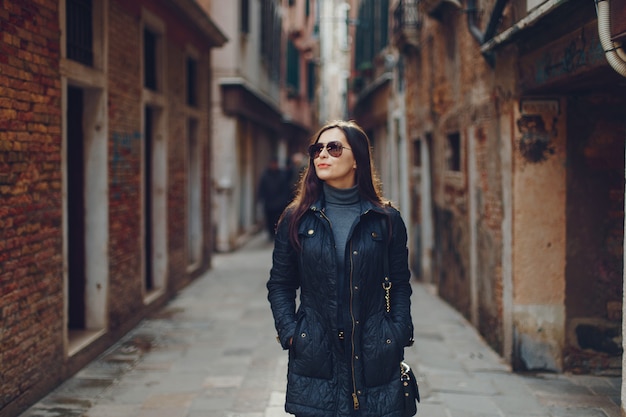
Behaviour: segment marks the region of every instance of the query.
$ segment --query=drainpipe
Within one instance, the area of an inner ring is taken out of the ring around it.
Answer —
[[[610,13],[609,0],[595,0],[597,16],[598,18],[598,31],[601,44],[608,62],[613,69],[621,75],[626,77],[626,53],[624,52],[622,44],[611,40],[610,27]]]
[[[496,31],[498,23],[499,23],[508,0],[497,0],[490,17],[490,19],[484,34],[483,45],[487,41],[492,39]]]
[[[469,30],[472,35],[481,46],[490,40],[494,36],[496,29],[508,0],[497,0],[492,11],[485,33],[481,32],[476,22],[477,11],[476,4],[476,0],[468,0],[466,9],[467,15],[467,19]],[[488,63],[493,67],[494,63],[494,57],[492,52],[482,53]]]
[[[467,0],[467,6],[466,10],[467,14],[467,21],[470,32],[480,45],[484,43],[483,41],[484,37],[482,33],[478,27],[476,23],[476,17],[477,11],[476,4],[476,0]]]

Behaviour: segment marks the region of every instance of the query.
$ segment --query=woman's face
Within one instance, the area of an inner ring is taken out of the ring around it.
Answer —
[[[355,185],[355,180],[356,162],[350,146],[342,130],[338,128],[332,128],[323,132],[320,136],[317,143],[326,145],[331,142],[340,142],[343,147],[341,155],[336,157],[331,156],[325,146],[321,151],[318,157],[313,160],[317,177],[325,182],[332,187],[340,189],[350,188]]]

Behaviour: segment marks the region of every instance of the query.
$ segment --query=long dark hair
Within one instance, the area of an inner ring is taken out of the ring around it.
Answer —
[[[325,131],[336,128],[343,132],[355,158],[356,164],[355,181],[361,198],[381,207],[387,203],[382,196],[381,185],[375,170],[371,150],[371,144],[369,138],[360,126],[353,121],[336,120],[325,125],[312,137],[311,144],[317,143],[320,137]],[[298,237],[298,224],[303,215],[318,198],[323,189],[323,182],[316,174],[313,159],[309,157],[309,163],[299,182],[296,195],[285,212],[290,213],[289,220],[289,239],[299,250],[300,244]]]

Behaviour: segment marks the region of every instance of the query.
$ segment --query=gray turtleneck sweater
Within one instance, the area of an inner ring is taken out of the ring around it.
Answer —
[[[360,214],[361,209],[360,198],[357,186],[346,189],[338,189],[324,183],[323,187],[325,196],[326,204],[325,214],[331,222],[331,226],[335,242],[335,248],[337,256],[339,276],[343,276],[345,269],[345,251],[349,232],[355,220]]]

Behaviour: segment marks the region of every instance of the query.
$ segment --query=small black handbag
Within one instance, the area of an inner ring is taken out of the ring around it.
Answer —
[[[419,389],[417,381],[411,367],[405,362],[401,362],[400,366],[401,370],[401,374],[400,377],[402,382],[404,399],[404,408],[403,417],[411,417],[416,415],[417,411],[417,403],[420,402]]]

